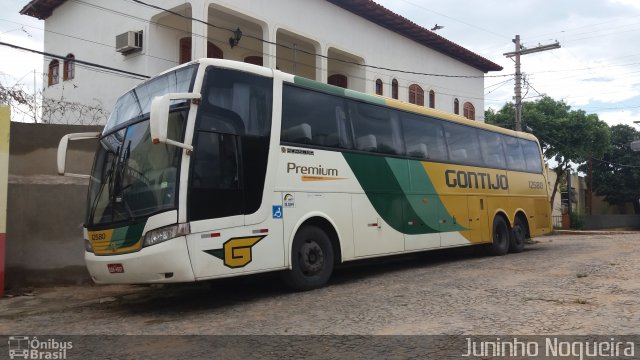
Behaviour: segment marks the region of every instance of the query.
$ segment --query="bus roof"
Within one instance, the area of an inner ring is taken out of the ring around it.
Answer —
[[[304,87],[319,91],[383,106],[396,109],[432,117],[504,134],[531,140],[538,142],[537,138],[533,135],[529,133],[516,131],[481,122],[470,120],[462,116],[443,111],[421,106],[398,100],[378,95],[364,93],[350,89],[346,89],[307,78],[260,66],[231,60],[202,58],[180,66],[184,66],[191,63],[198,62],[204,65],[211,65],[255,73],[262,76],[269,77],[274,77],[275,74],[280,74],[285,81]]]

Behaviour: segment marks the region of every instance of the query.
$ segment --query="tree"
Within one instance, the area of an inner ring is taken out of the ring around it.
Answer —
[[[21,84],[17,83],[12,86],[7,86],[2,83],[2,79],[0,77],[0,104],[6,104],[19,113],[23,114],[26,120],[32,120],[35,122],[66,124],[88,125],[105,124],[109,116],[108,111],[105,111],[100,100],[95,98],[89,103],[83,103],[66,101],[63,94],[59,99],[44,96],[44,90],[38,91],[35,96],[27,92]],[[41,99],[41,101],[36,101],[36,99]],[[64,83],[62,88],[64,92]]]
[[[610,137],[609,128],[607,124],[599,119],[596,114],[587,114],[581,110],[573,110],[563,101],[557,101],[547,96],[545,96],[533,102],[527,102],[523,103],[522,119],[522,126],[529,131],[539,139],[545,159],[555,161],[558,165],[552,170],[557,174],[550,201],[553,204],[561,179],[572,163],[581,164],[593,157],[602,156],[609,145]],[[513,103],[507,103],[497,113],[491,108],[485,112],[485,122],[510,129],[514,128],[515,108]]]
[[[640,153],[631,151],[630,144],[632,141],[640,139],[640,133],[630,126],[624,125],[611,126],[611,141],[610,145],[602,156],[602,160],[594,159],[593,163],[592,176],[593,190],[599,195],[604,196],[605,201],[612,205],[621,205],[632,203],[636,214],[640,214],[640,205],[638,201],[640,198]],[[579,169],[582,171],[587,171],[584,165]]]

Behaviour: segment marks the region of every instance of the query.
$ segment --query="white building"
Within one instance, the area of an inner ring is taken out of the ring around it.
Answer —
[[[20,12],[45,20],[45,52],[69,58],[65,60],[45,57],[45,98],[54,101],[65,101],[83,105],[72,109],[85,114],[57,113],[43,114],[44,121],[76,123],[103,123],[117,97],[141,81],[140,77],[93,68],[79,62],[94,63],[129,72],[150,76],[189,60],[202,57],[218,57],[253,63],[360,91],[376,93],[464,115],[475,120],[483,121],[484,72],[502,70],[500,66],[392,12],[370,0],[189,0],[101,1],[31,0]],[[454,75],[459,77],[432,76],[427,74]]]

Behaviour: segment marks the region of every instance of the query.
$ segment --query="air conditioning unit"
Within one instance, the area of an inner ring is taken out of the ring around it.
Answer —
[[[141,50],[143,45],[143,31],[127,31],[127,32],[120,34],[116,36],[116,51],[117,51],[125,55],[132,52]]]

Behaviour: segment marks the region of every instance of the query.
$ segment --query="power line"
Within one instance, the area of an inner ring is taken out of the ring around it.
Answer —
[[[88,66],[93,68],[115,72],[132,76],[146,79],[150,78],[149,76],[135,73],[102,65],[91,62],[76,59],[72,61],[77,64]],[[20,50],[38,54],[51,58],[65,60],[67,56],[63,56],[40,51],[26,48],[12,44],[1,42],[0,43],[1,46],[5,46]]]
[[[499,34],[490,30],[480,27],[452,17],[447,15],[433,10],[421,5],[412,2],[407,0],[400,0],[406,3],[422,9],[424,10],[438,15],[449,19],[480,30],[504,39],[509,39],[509,37],[502,34]]]
[[[509,77],[509,74],[501,75],[482,75],[478,76],[470,75],[459,75],[441,74],[427,73],[415,71],[396,69],[380,66],[365,64],[324,55],[302,49],[292,47],[263,39],[259,37],[247,34],[246,37],[268,44],[283,47],[287,49],[301,52],[309,55],[336,61],[356,66],[406,74],[451,78],[490,78]],[[235,34],[235,30],[217,26],[208,22],[178,13],[174,11],[160,7],[160,6],[149,4],[139,0],[130,0],[136,3],[145,6],[158,10],[164,11],[180,17],[194,21],[214,28],[228,31]]]
[[[102,43],[97,41],[84,38],[67,34],[62,33],[33,26],[5,19],[0,19],[0,21],[3,21],[12,23],[38,30],[53,34],[70,38],[86,42],[111,48],[113,49],[114,45]],[[177,64],[176,60],[172,60],[148,54],[141,54],[141,55]]]
[[[520,35],[516,35],[513,41],[515,45],[515,51],[506,53],[504,55],[509,58],[514,57],[515,59],[515,126],[515,131],[522,131],[521,124],[522,99],[521,92],[521,77],[522,79],[521,69],[520,56],[560,48],[560,44],[556,41],[555,43],[544,45],[539,45],[533,48],[526,48],[520,44]]]
[[[619,164],[619,163],[612,162],[601,159],[591,158],[591,159],[599,162],[608,164],[620,167],[629,168],[640,168],[640,166],[632,165]]]

